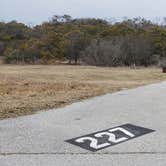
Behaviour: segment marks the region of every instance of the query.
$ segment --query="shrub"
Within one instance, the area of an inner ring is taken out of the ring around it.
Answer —
[[[113,37],[105,39],[96,40],[91,43],[82,53],[82,54],[81,58],[84,63],[89,65],[106,66],[123,66],[142,65],[146,66],[150,65],[157,64],[159,59],[157,56],[153,55],[153,48],[151,42],[145,38],[141,36],[134,36],[136,37],[130,36],[125,36],[121,37]]]

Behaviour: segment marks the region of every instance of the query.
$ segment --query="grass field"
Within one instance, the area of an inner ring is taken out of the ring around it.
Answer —
[[[47,109],[60,107],[74,102],[94,96],[117,91],[124,89],[136,87],[143,85],[163,81],[161,80],[166,80],[166,74],[161,73],[161,69],[155,68],[142,68],[138,69],[122,68],[104,68],[100,67],[78,66],[46,66],[38,65],[34,66],[30,65],[21,66],[13,65],[1,65],[0,68],[0,119],[30,114],[34,113],[40,110],[47,110]]]

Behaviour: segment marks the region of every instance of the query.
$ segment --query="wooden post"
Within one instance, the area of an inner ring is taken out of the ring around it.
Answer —
[[[162,69],[164,74],[165,72],[166,74],[166,67],[164,67]]]

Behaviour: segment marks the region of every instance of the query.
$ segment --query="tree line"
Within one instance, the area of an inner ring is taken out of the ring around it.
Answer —
[[[164,25],[156,24],[143,18],[126,19],[126,20],[112,24],[106,20],[90,18],[74,19],[68,15],[59,16],[55,14],[51,20],[35,26],[34,27],[30,27],[24,24],[13,21],[7,23],[3,22],[0,22],[0,56],[3,57],[5,63],[11,63],[15,64],[24,63],[30,64],[45,63],[45,64],[56,61],[67,61],[71,64],[76,64],[80,63],[84,64],[102,66],[126,66],[137,65],[142,66],[157,65],[162,59],[166,58],[166,26]]]

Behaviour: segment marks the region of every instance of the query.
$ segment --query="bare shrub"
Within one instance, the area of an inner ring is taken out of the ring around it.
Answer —
[[[86,64],[90,65],[105,66],[123,66],[142,65],[146,66],[158,63],[158,57],[153,56],[153,50],[150,41],[145,38],[141,36],[137,36],[133,37],[129,36],[126,36],[122,37],[114,37],[105,39],[95,40],[82,52],[81,60]]]

